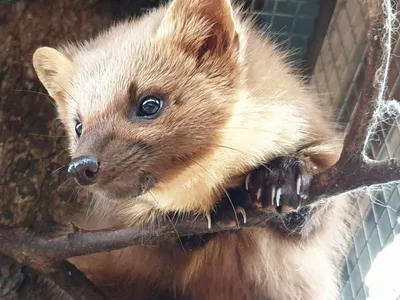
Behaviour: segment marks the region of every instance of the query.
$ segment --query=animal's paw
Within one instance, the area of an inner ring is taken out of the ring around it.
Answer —
[[[234,214],[232,217],[232,206],[229,206],[228,210],[221,214],[222,218],[221,218],[217,221],[218,225],[226,228],[238,226],[241,221],[240,221],[238,216],[240,215],[242,220],[245,225],[247,221],[247,216],[246,212],[244,208],[240,206],[235,206],[234,209]],[[208,229],[211,229],[213,222],[212,223],[212,218],[210,213],[206,213],[205,217],[207,220],[207,225]]]
[[[258,208],[262,210],[273,211],[280,213],[287,213],[298,210],[308,197],[309,186],[312,178],[313,166],[310,162],[299,159],[295,157],[280,157],[266,164],[251,172],[247,175],[245,183],[246,189],[250,195],[250,202]]]

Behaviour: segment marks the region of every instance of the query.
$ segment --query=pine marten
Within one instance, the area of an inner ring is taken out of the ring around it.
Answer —
[[[33,54],[33,64],[40,80],[57,104],[58,114],[68,133],[71,158],[68,170],[80,185],[86,187],[107,209],[106,213],[93,211],[90,218],[75,216],[74,223],[86,229],[98,229],[116,226],[138,226],[154,222],[170,213],[208,215],[227,194],[245,190],[246,197],[260,209],[269,211],[276,216],[267,228],[249,229],[217,234],[192,251],[184,252],[178,240],[155,246],[134,246],[115,251],[74,258],[70,260],[98,286],[118,299],[153,299],[168,294],[179,299],[218,299],[325,300],[338,299],[340,258],[347,240],[345,221],[349,210],[345,198],[325,199],[311,205],[303,205],[312,176],[332,166],[338,160],[342,145],[327,115],[318,104],[318,97],[292,69],[287,57],[241,9],[227,0],[174,0],[135,19],[118,23],[92,40],[55,48],[41,47]]]

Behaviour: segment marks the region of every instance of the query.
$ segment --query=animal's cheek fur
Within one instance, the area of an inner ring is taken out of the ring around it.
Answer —
[[[133,198],[139,195],[155,186],[159,183],[168,182],[169,178],[173,177],[191,164],[193,159],[199,154],[195,151],[189,148],[186,156],[176,152],[177,147],[169,149],[164,147],[149,146],[135,150],[128,155],[123,150],[125,147],[120,143],[118,147],[106,146],[99,156],[101,163],[99,181],[94,188],[102,191],[103,195],[106,195],[111,198]]]
[[[194,136],[183,127],[173,130],[167,135],[155,135],[159,138],[145,138],[139,135],[132,134],[128,137],[125,133],[129,131],[134,133],[138,130],[131,124],[132,128],[123,130],[124,125],[130,125],[116,122],[112,124],[104,123],[86,127],[87,131],[80,136],[71,157],[76,157],[84,155],[94,156],[100,162],[99,181],[89,189],[111,200],[122,199],[131,199],[144,193],[160,182],[167,182],[190,165],[197,159],[213,148],[213,142],[216,138],[215,134],[210,137],[210,132],[201,131]],[[153,137],[157,132],[152,132]]]

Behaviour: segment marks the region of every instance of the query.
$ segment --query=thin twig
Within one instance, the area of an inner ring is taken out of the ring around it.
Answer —
[[[0,240],[4,241],[0,246],[0,251],[22,263],[30,265],[44,273],[53,272],[55,263],[71,257],[119,249],[134,245],[149,245],[177,239],[176,238],[176,233],[171,227],[169,222],[161,223],[156,226],[143,227],[117,228],[111,230],[97,231],[88,231],[76,229],[71,229],[70,233],[57,238],[47,239],[30,230],[0,226]],[[206,220],[196,219],[191,220],[187,218],[179,220],[175,226],[180,236],[189,236],[205,234],[237,229],[232,227],[229,222],[225,222],[222,215],[220,219],[215,219],[212,228],[208,229]],[[240,227],[245,228],[265,226],[267,219],[266,214],[250,208],[247,212],[247,222]]]

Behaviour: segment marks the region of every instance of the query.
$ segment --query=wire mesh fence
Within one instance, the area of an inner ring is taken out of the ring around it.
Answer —
[[[360,82],[366,49],[367,11],[363,0],[338,0],[316,63],[311,83],[316,88],[322,99],[322,104],[335,112],[337,123],[339,130],[344,130],[351,119],[360,97]],[[393,184],[361,195],[352,196],[352,202],[356,203],[354,215],[358,225],[352,226],[352,244],[347,252],[342,274],[342,286],[341,295],[343,300],[360,299],[370,299],[371,293],[366,283],[366,277],[378,255],[387,246],[392,243],[396,235],[400,235],[400,185]],[[253,12],[259,12],[260,23],[269,25],[270,30],[278,35],[278,40],[291,49],[298,48],[298,53],[293,58],[300,62],[307,50],[307,42],[311,34],[320,3],[316,0],[305,1],[283,0],[252,1],[249,9]],[[393,119],[388,116],[379,123],[366,149],[369,156],[376,159],[381,159],[400,156],[400,117]],[[400,100],[400,38],[395,33],[387,93],[387,98]],[[390,278],[382,276],[382,282],[376,283],[387,288],[386,294],[381,294],[376,299],[389,300],[400,299],[400,278],[391,282]],[[392,1],[393,8],[399,11],[398,1]]]
[[[314,77],[314,82],[319,92],[325,93],[332,106],[337,109],[337,120],[343,129],[351,118],[360,97],[360,76],[362,71],[365,52],[366,36],[366,12],[362,1],[351,0],[353,1],[339,1],[324,43]],[[383,248],[394,240],[395,235],[400,233],[399,217],[400,213],[400,185],[390,185],[379,191],[375,191],[363,197],[353,197],[353,201],[357,203],[356,216],[361,222],[361,226],[353,228],[353,243],[346,256],[346,262],[343,269],[343,276],[342,299],[367,299],[370,293],[366,284],[366,277],[374,261]],[[367,151],[370,156],[377,159],[383,159],[389,157],[400,157],[400,142],[399,119],[388,118],[380,122],[368,145]],[[389,98],[398,97],[400,91],[399,80],[400,62],[397,56],[400,52],[400,42],[397,38],[394,49],[389,80],[388,93]],[[400,295],[400,279],[397,286],[393,286],[393,294],[384,299],[397,299]],[[394,8],[398,4],[393,2]],[[359,13],[355,13],[358,8]]]
[[[337,121],[342,130],[351,119],[360,97],[360,81],[366,49],[366,11],[363,1],[350,0],[348,1],[338,1],[314,73],[313,82],[320,93],[325,95],[326,102],[337,111]],[[356,204],[355,217],[359,220],[361,225],[353,227],[353,242],[346,256],[342,279],[342,299],[367,299],[371,293],[366,284],[366,277],[378,255],[385,246],[389,245],[400,232],[399,218],[400,214],[400,185],[391,185],[379,190],[371,191],[363,196],[355,196],[351,198]],[[382,159],[390,157],[400,157],[400,141],[399,118],[395,119],[388,117],[380,122],[367,146],[367,152],[370,157],[377,159]],[[387,98],[399,99],[400,87],[399,83],[400,67],[400,41],[396,35],[389,78]],[[398,299],[400,295],[400,279],[390,288],[392,293],[378,299]],[[397,1],[392,1],[393,8],[398,10]],[[388,282],[387,278],[381,279]]]
[[[304,56],[308,49],[308,40],[314,29],[314,21],[318,13],[320,2],[319,0],[300,0],[296,1],[290,0],[266,0],[262,1],[252,1],[250,8],[250,12],[256,12],[258,16],[257,19],[259,24],[269,26],[269,32],[276,36],[277,41],[287,48],[295,51],[293,58],[295,62],[301,63]]]

